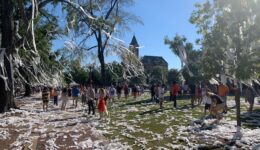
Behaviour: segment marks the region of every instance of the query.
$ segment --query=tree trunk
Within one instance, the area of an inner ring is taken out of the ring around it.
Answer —
[[[107,79],[106,76],[105,63],[104,56],[102,52],[99,52],[98,57],[100,62],[101,68],[101,73],[102,85],[106,85],[107,83],[106,84]]]
[[[99,29],[97,33],[97,34],[96,38],[98,43],[97,42],[98,46],[98,58],[100,62],[101,68],[101,76],[102,82],[101,80],[102,84],[101,82],[102,86],[103,86],[107,84],[106,81],[107,81],[106,78],[105,62],[104,57],[104,51],[105,47],[103,46],[102,37],[102,33],[100,32],[103,32]]]
[[[5,82],[1,77],[0,80],[0,113],[6,112],[7,111],[11,109],[9,108],[16,108],[14,101],[13,92],[14,92],[13,83],[13,76],[12,57],[13,45],[14,31],[14,23],[13,18],[14,6],[11,0],[1,0],[1,33],[2,35],[1,48],[5,48],[6,55],[4,58],[4,66],[6,70],[7,81],[8,89],[9,87],[8,91],[6,86],[5,88]],[[4,69],[2,68],[0,68],[0,69]]]
[[[236,88],[235,90],[235,94],[236,108],[236,112],[237,126],[240,127],[241,127],[241,123],[240,112],[240,88]]]

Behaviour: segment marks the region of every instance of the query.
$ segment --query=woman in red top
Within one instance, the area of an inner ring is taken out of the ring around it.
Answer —
[[[98,110],[100,114],[100,118],[102,118],[105,112],[106,114],[107,110],[106,104],[104,98],[106,94],[104,89],[100,89],[99,92],[100,98],[99,96],[98,106]]]
[[[177,82],[173,82],[173,85],[171,91],[172,92],[173,106],[174,107],[176,108],[177,106],[177,96],[180,89],[180,88]]]

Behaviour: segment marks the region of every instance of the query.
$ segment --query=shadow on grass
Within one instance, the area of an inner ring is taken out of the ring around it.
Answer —
[[[180,106],[182,107],[177,107],[177,109],[181,110],[188,109],[192,109],[192,104],[191,106],[191,104],[187,104],[185,105]],[[196,106],[193,107],[194,109]]]
[[[157,104],[156,100],[152,100],[151,98],[147,98],[149,99],[140,100],[127,103],[124,104],[119,106],[120,107],[135,105],[139,105],[143,104],[152,103]],[[190,100],[189,98],[191,97],[189,96],[183,95],[185,96],[181,96],[177,97],[177,101],[183,100]],[[170,101],[170,96],[165,96],[164,99],[165,102],[170,102],[171,100]]]
[[[241,116],[241,121],[243,124],[244,125],[250,128],[258,128],[260,125],[260,108],[258,108],[254,110],[253,113],[249,114],[251,113],[246,112],[242,113]]]
[[[154,109],[140,113],[140,115],[153,114],[161,112],[163,112],[163,110],[167,110],[168,109],[163,109],[157,108],[155,109]]]
[[[145,100],[141,100],[127,103],[124,104],[119,106],[120,107],[129,106],[134,105],[138,105],[150,103],[155,103],[155,101],[153,101],[150,99],[143,99]]]

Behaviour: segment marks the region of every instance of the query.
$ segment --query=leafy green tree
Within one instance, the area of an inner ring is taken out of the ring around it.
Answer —
[[[133,0],[109,0],[103,1],[86,0],[80,1],[75,5],[67,5],[64,7],[68,14],[67,18],[68,22],[68,26],[73,30],[73,33],[79,41],[74,52],[78,54],[83,60],[85,56],[90,56],[88,55],[83,55],[90,51],[94,51],[100,63],[100,67],[103,80],[105,83],[107,77],[106,70],[105,55],[111,51],[115,52],[119,47],[115,39],[113,41],[113,36],[121,34],[119,32],[124,30],[129,29],[128,24],[132,22],[139,22],[138,18],[126,11],[126,8],[133,4]],[[78,7],[83,8],[78,10]],[[84,11],[81,10],[84,9]]]
[[[83,85],[87,85],[88,83],[90,72],[85,69],[81,64],[79,60],[74,60],[76,61],[71,61],[68,68],[68,71],[65,72],[65,79],[67,84],[69,84],[73,81],[74,81],[79,84]]]
[[[21,0],[15,1],[9,0],[7,1],[4,0],[0,1],[1,11],[0,13],[1,17],[1,25],[0,29],[2,38],[1,39],[1,53],[0,80],[0,93],[1,97],[0,106],[0,112],[4,112],[9,110],[11,108],[16,108],[14,101],[13,95],[14,91],[14,72],[21,80],[25,80],[19,71],[19,67],[22,65],[25,66],[27,60],[31,59],[30,64],[27,68],[28,71],[36,77],[34,73],[37,67],[39,61],[39,55],[36,46],[35,41],[34,26],[37,19],[37,11],[35,10],[40,10],[45,7],[47,3],[52,2],[48,0],[41,1],[38,3],[32,3],[32,1],[25,0]],[[28,48],[26,51],[28,55],[25,57],[20,56],[19,50]]]
[[[184,79],[190,83],[200,82],[201,81],[207,79],[207,77],[204,73],[202,69],[202,65],[203,65],[201,61],[202,57],[202,51],[198,50],[196,50],[193,48],[193,44],[187,41],[187,40],[184,36],[182,37],[178,35],[177,35],[171,40],[167,37],[165,37],[165,44],[168,45],[172,52],[176,55],[181,59],[181,67],[182,68],[180,73],[183,75]],[[183,53],[183,50],[185,54],[180,54]],[[182,59],[186,59],[186,63],[185,60],[182,60]],[[187,58],[183,58],[184,57],[185,57]]]
[[[13,95],[15,82],[25,82],[29,84],[32,84],[36,82],[41,83],[46,83],[52,76],[53,72],[49,72],[50,68],[50,65],[47,65],[41,61],[45,58],[41,58],[43,55],[40,56],[38,48],[44,51],[46,49],[45,54],[49,55],[48,49],[49,51],[50,38],[53,38],[55,36],[50,36],[56,34],[54,30],[49,30],[57,27],[57,24],[53,24],[53,26],[47,25],[44,23],[55,21],[56,17],[49,13],[46,7],[47,4],[61,2],[68,2],[65,0],[42,0],[38,1],[22,0],[16,0],[18,1],[10,0],[1,0],[0,3],[1,10],[0,11],[0,15],[1,19],[0,24],[1,25],[0,30],[1,40],[0,45],[2,49],[0,51],[1,55],[0,62],[0,93],[1,97],[0,104],[0,112],[4,112],[9,110],[11,108],[16,108]],[[39,37],[43,35],[48,35],[41,38]],[[53,63],[57,64],[55,59]],[[41,31],[45,30],[46,34]],[[37,35],[34,33],[38,31]],[[32,83],[28,83],[29,80]],[[53,67],[56,65],[52,65]],[[40,34],[38,37],[39,32]]]
[[[61,74],[61,71],[63,68],[58,61],[59,53],[57,52],[51,52],[52,42],[54,40],[55,36],[61,33],[61,32],[57,27],[57,19],[53,16],[46,10],[42,9],[41,12],[45,14],[43,15],[41,14],[35,23],[36,23],[35,28],[35,36],[37,48],[39,54],[40,62],[37,66],[42,72],[38,72],[39,73],[44,73],[48,76],[54,78],[54,75]],[[19,54],[24,61],[25,66],[19,66],[19,71],[25,80],[26,81],[21,81],[24,83],[25,87],[25,92],[24,96],[30,96],[31,92],[30,90],[32,85],[35,83],[40,84],[42,84],[37,81],[37,72],[33,72],[34,68],[31,66],[31,62],[35,60],[32,59],[27,57],[29,52],[25,50],[28,49],[33,45],[31,44],[27,46],[26,45],[26,49],[22,49],[19,50]],[[31,78],[35,76],[36,78]],[[15,80],[19,80],[19,78]],[[17,74],[17,72],[14,73]],[[19,75],[16,76],[19,77]]]
[[[181,79],[180,75],[180,71],[179,71],[176,69],[170,69],[168,72],[168,82],[167,80],[168,84],[170,84],[171,85],[174,81],[180,83]]]
[[[124,82],[123,75],[123,68],[121,64],[114,61],[114,62],[111,63],[106,65],[107,75],[107,81],[108,85],[110,83],[117,83]]]
[[[148,82],[149,84],[154,83],[164,83],[164,85],[167,81],[168,70],[167,70],[164,68],[160,66],[156,66],[150,69],[145,71],[146,77],[147,75]]]
[[[196,4],[197,9],[193,13],[190,19],[191,23],[195,24],[198,29],[198,33],[202,34],[202,39],[199,40],[202,45],[203,53],[204,53],[203,64],[204,72],[212,76],[220,73],[232,76],[239,81],[253,79],[260,70],[259,66],[260,58],[259,52],[260,46],[259,47],[260,33],[260,0],[215,0],[213,1],[207,1],[203,4]],[[240,113],[240,95],[237,84],[236,96],[237,114],[237,124],[239,128],[241,126]]]

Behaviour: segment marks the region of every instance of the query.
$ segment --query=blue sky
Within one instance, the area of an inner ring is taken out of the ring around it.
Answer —
[[[169,69],[173,68],[180,69],[180,61],[178,57],[173,54],[169,48],[169,46],[164,44],[164,37],[168,36],[171,40],[176,34],[183,35],[187,38],[189,42],[195,43],[195,41],[199,36],[196,32],[195,26],[189,23],[189,18],[193,10],[195,9],[194,4],[198,2],[203,2],[206,0],[135,0],[134,6],[130,7],[129,11],[140,18],[145,25],[135,24],[130,25],[131,31],[126,31],[123,37],[119,37],[127,43],[130,43],[133,35],[135,35],[139,44],[143,48],[139,49],[139,56],[149,55],[154,56],[162,56],[168,63]],[[54,41],[53,49],[57,49],[63,46],[63,39]],[[196,48],[200,47],[195,45]]]
[[[193,10],[195,9],[194,4],[197,2],[203,2],[206,0],[136,0],[135,5],[131,9],[132,13],[142,18],[144,25],[132,25],[131,27],[132,31],[125,34],[124,40],[130,42],[134,33],[140,46],[145,46],[138,51],[141,56],[147,55],[158,56],[162,56],[168,63],[169,69],[174,68],[180,69],[180,62],[179,58],[174,55],[171,51],[168,46],[164,44],[164,37],[167,36],[171,39],[178,33],[180,35],[184,35],[190,42],[195,43],[195,41],[199,36],[196,32],[195,26],[189,23],[189,18]],[[197,44],[195,47],[199,47]]]

